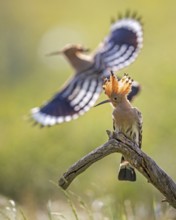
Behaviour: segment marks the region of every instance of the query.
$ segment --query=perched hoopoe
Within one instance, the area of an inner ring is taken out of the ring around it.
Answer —
[[[114,109],[112,114],[113,118],[113,126],[115,131],[117,132],[121,132],[127,137],[135,143],[141,148],[142,138],[142,116],[139,110],[131,105],[127,98],[127,96],[131,90],[132,82],[131,78],[126,75],[123,76],[121,80],[118,80],[115,75],[111,72],[110,79],[106,79],[103,86],[105,93],[109,98],[109,99],[102,102],[97,105],[99,105],[104,103],[111,102],[113,106]],[[122,155],[120,169],[118,176],[118,180],[136,181],[136,176],[134,168],[128,163]]]
[[[135,13],[131,15],[129,13],[125,16],[112,24],[110,33],[99,46],[95,52],[90,55],[86,54],[87,49],[80,45],[69,45],[65,47],[61,51],[52,53],[50,55],[62,54],[66,57],[68,61],[75,70],[75,74],[63,88],[50,100],[41,107],[33,108],[31,112],[31,116],[35,121],[43,126],[50,126],[75,119],[89,110],[96,102],[102,90],[103,78],[109,76],[109,70],[116,71],[129,65],[136,59],[142,47],[143,37],[143,32],[140,18]],[[132,86],[132,93],[129,94],[129,100],[131,100],[133,96],[137,94],[140,89],[139,84],[134,82]]]

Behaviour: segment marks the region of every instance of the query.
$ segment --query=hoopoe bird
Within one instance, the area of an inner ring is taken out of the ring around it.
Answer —
[[[131,15],[128,13],[125,17],[121,17],[118,21],[112,23],[110,33],[92,54],[87,54],[87,49],[80,45],[66,45],[61,51],[52,53],[49,55],[55,55],[60,54],[64,55],[67,60],[73,68],[75,72],[75,74],[57,94],[53,96],[50,100],[40,107],[33,108],[31,111],[31,118],[37,123],[41,124],[41,126],[50,126],[70,121],[70,120],[75,119],[82,115],[92,107],[93,107],[99,96],[102,91],[103,78],[108,77],[109,75],[109,70],[117,71],[131,64],[137,57],[142,47],[143,39],[143,31],[140,18],[135,13]],[[140,85],[135,81],[132,86],[132,91],[128,97],[130,101],[140,90]]]
[[[127,95],[130,93],[132,85],[132,79],[126,75],[124,75],[119,81],[116,76],[111,72],[110,78],[105,80],[103,87],[104,90],[109,99],[97,104],[98,105],[109,102],[112,103],[113,109],[112,118],[113,116],[113,127],[116,133],[121,132],[128,138],[135,143],[136,143],[139,148],[141,148],[142,138],[142,114],[137,108],[133,107],[127,98]],[[134,169],[124,157],[122,155],[118,177],[119,180],[134,181],[136,181],[136,174]]]

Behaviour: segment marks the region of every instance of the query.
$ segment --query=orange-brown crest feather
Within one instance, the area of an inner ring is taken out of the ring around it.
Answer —
[[[110,97],[112,93],[118,93],[118,87],[119,89],[118,81],[117,77],[112,73],[111,72],[110,79],[105,79],[103,87],[104,90],[106,95],[109,97]]]
[[[111,72],[110,79],[105,79],[103,87],[104,90],[106,95],[109,97],[111,97],[112,94],[115,94],[128,95],[131,90],[131,86],[133,81],[126,73],[121,79],[122,80],[118,80],[116,76],[112,73]]]

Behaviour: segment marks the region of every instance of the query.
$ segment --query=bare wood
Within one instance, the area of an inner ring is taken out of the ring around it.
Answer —
[[[78,175],[86,170],[90,166],[97,161],[112,153],[119,153],[123,154],[133,167],[134,166],[147,180],[147,181],[157,188],[165,197],[167,202],[176,209],[176,185],[172,179],[156,164],[154,160],[147,155],[131,141],[125,137],[122,133],[118,133],[107,131],[109,139],[106,143],[92,151],[70,167],[62,176],[59,181],[59,186],[66,190],[71,183]]]

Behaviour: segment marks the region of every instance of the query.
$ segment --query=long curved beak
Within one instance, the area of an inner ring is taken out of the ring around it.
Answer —
[[[100,105],[105,104],[111,102],[110,100],[105,100],[101,102],[94,106],[95,107],[99,106]]]
[[[53,56],[62,54],[62,51],[54,51],[56,52],[47,53],[46,56]]]

